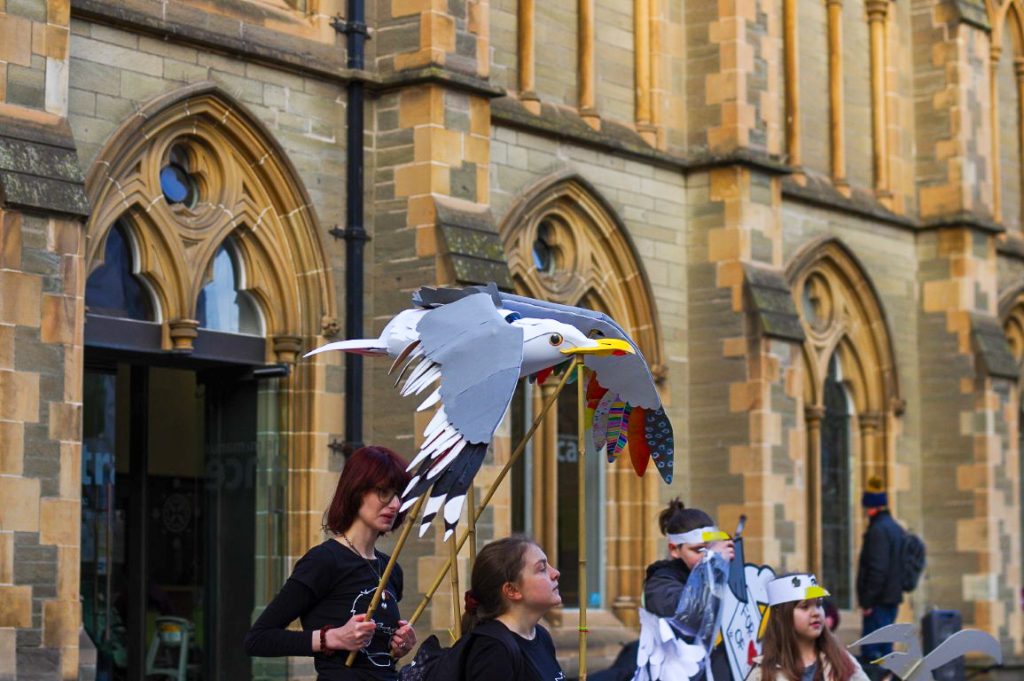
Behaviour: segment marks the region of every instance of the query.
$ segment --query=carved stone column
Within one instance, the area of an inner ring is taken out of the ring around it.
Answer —
[[[540,115],[540,102],[536,93],[535,74],[536,61],[535,56],[535,0],[519,0],[518,7],[518,70],[519,98],[534,115]]]
[[[798,166],[802,163],[800,143],[799,77],[798,22],[797,0],[784,0],[783,13],[785,89],[786,147],[789,165]]]
[[[888,162],[887,119],[885,74],[887,63],[886,24],[890,0],[867,0],[866,7],[869,22],[870,40],[873,146],[873,167],[876,196],[884,200],[891,198]]]
[[[884,456],[880,456],[879,440],[880,428],[882,421],[882,414],[875,412],[866,412],[858,415],[858,422],[861,442],[862,462],[862,486],[871,475],[878,475],[884,482],[888,477]]]
[[[999,118],[998,67],[1002,49],[997,45],[991,45],[990,50],[990,115],[991,137],[992,144],[990,158],[992,173],[992,215],[998,221],[1002,221],[1001,206],[1001,173],[1000,152],[1001,148]]]
[[[829,76],[831,171],[834,184],[841,190],[848,190],[848,182],[846,177],[843,93],[843,71],[842,54],[843,50],[842,27],[842,0],[827,0],[827,9]]]
[[[596,108],[596,77],[595,54],[595,7],[594,0],[578,0],[578,51],[579,71],[578,75],[579,111],[582,118],[594,129],[600,129],[600,118]]]
[[[822,574],[821,546],[821,528],[819,520],[821,516],[822,503],[821,494],[821,423],[825,415],[825,407],[816,405],[805,407],[805,419],[808,439],[807,454],[808,488],[810,504],[808,511],[808,545],[809,565],[815,574]]]

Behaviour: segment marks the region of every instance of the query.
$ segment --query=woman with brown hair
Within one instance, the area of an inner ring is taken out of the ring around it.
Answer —
[[[390,557],[376,549],[376,541],[401,523],[403,514],[399,512],[400,494],[410,480],[403,461],[389,448],[367,445],[352,454],[340,476],[332,501],[324,516],[324,531],[332,537],[309,550],[297,563],[285,585],[252,626],[245,638],[245,651],[252,656],[313,656],[318,681],[393,681],[397,679],[396,660],[409,652],[416,643],[415,633],[406,621],[399,619],[398,605],[403,593],[403,573],[396,564],[371,622],[364,615]],[[352,668],[344,666],[348,651],[359,651]],[[303,631],[288,630],[289,623],[300,618]]]
[[[823,600],[829,593],[817,583],[815,576],[810,574],[789,574],[771,581],[767,586],[769,602],[768,622],[762,646],[763,653],[759,664],[748,677],[748,681],[818,681],[869,681],[867,676],[853,657],[839,644],[826,625]]]
[[[484,679],[488,681],[560,681],[565,678],[555,656],[555,649],[550,635],[540,622],[547,612],[562,603],[558,588],[559,571],[549,564],[545,552],[534,542],[524,535],[514,535],[488,544],[478,553],[471,576],[471,589],[466,592],[466,606],[462,624],[464,634],[457,646],[457,673],[450,675],[443,674],[435,678],[456,679]]]

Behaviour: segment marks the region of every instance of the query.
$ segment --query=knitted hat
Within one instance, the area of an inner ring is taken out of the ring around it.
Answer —
[[[882,480],[876,476],[872,476],[868,481],[864,492],[863,492],[861,504],[863,508],[872,508],[888,506],[888,497]]]

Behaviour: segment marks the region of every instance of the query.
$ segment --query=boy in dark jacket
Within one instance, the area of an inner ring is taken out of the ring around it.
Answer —
[[[646,570],[643,601],[645,609],[659,617],[667,618],[679,615],[682,597],[693,568],[702,562],[705,550],[714,550],[726,561],[731,561],[735,554],[733,542],[726,538],[708,542],[695,542],[683,541],[681,537],[700,528],[714,527],[714,522],[709,515],[699,509],[685,508],[680,499],[673,499],[659,517],[660,529],[667,538],[670,558],[652,563]],[[710,657],[712,677],[717,681],[728,681],[731,677],[724,647],[720,644],[713,648]],[[706,667],[702,669],[691,681],[700,681],[708,677]]]
[[[863,613],[863,636],[895,621],[897,611],[902,599],[902,577],[901,546],[905,532],[889,513],[887,494],[880,479],[872,476],[862,497],[862,504],[869,518],[869,524],[864,536],[859,561],[856,586],[858,601]],[[893,651],[891,644],[862,645],[862,655],[865,660],[875,660]]]

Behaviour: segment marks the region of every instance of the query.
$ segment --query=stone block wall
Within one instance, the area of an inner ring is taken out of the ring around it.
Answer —
[[[0,214],[0,375],[0,494],[4,501],[0,510],[0,661],[0,678],[39,679],[75,679],[78,674],[78,633],[81,617],[78,593],[81,442],[82,331],[84,319],[83,239],[79,221],[5,209]]]
[[[65,115],[67,105],[66,90],[70,0],[13,0],[0,9],[0,60],[6,64],[0,69],[0,100],[12,105],[25,107],[59,115]]]

